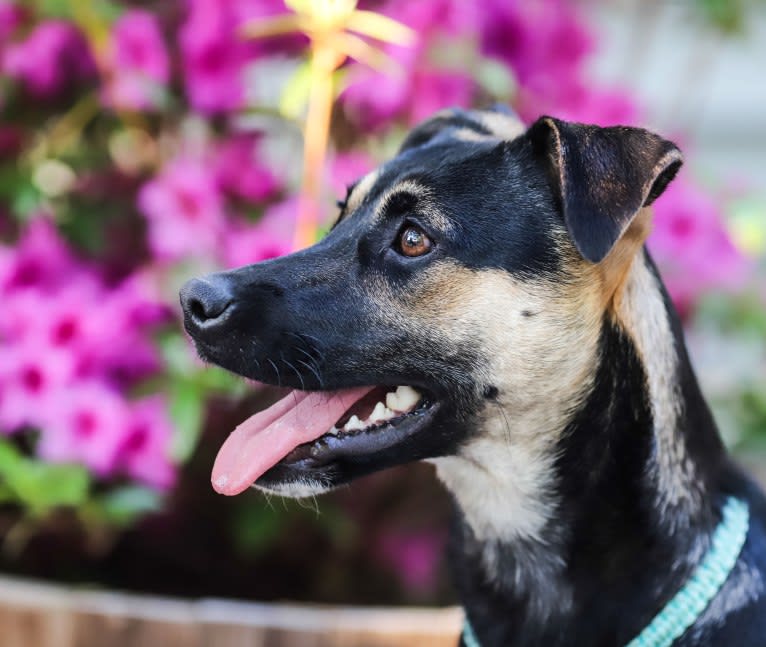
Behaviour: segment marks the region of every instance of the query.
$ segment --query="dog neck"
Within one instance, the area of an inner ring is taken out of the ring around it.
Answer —
[[[509,437],[488,432],[469,444],[459,457],[437,460],[437,471],[457,501],[458,515],[452,546],[457,584],[470,617],[484,633],[482,644],[525,645],[596,644],[607,637],[609,644],[627,643],[656,613],[657,599],[668,600],[704,554],[715,519],[711,503],[724,450],[689,363],[678,321],[648,254],[637,256],[610,311],[604,317],[596,346],[592,380],[584,381],[575,411],[561,411],[559,429],[538,429],[539,443],[514,443],[514,410],[502,408],[494,417],[494,425],[508,428]]]

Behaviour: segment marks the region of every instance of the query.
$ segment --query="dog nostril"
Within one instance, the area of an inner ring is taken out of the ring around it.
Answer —
[[[223,316],[233,303],[233,298],[226,284],[214,276],[204,280],[195,279],[187,283],[181,291],[181,301],[184,311],[189,319],[196,325],[211,324],[217,320],[223,320]]]
[[[201,301],[193,298],[189,303],[189,308],[190,312],[194,318],[203,321],[219,317],[225,310],[228,306],[228,303],[219,302],[215,303],[204,303]]]

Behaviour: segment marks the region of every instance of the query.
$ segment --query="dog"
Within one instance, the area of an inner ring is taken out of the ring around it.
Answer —
[[[683,160],[676,145],[642,128],[588,126],[543,116],[527,129],[515,115],[503,110],[463,111],[443,111],[411,131],[395,157],[353,184],[341,204],[337,222],[323,240],[291,255],[189,281],[180,292],[185,324],[202,358],[248,378],[293,389],[286,398],[241,424],[223,445],[213,468],[213,488],[230,496],[251,487],[293,498],[315,495],[369,473],[414,460],[429,460],[455,500],[455,516],[449,547],[454,580],[468,619],[461,644],[474,647],[669,645],[754,647],[766,645],[766,498],[728,458],[687,356],[679,320],[644,243],[650,229],[651,205],[675,176]],[[740,535],[707,598],[698,592],[706,560],[720,557],[716,533],[730,532],[729,503],[739,505]],[[630,642],[663,622],[666,637],[653,642]],[[690,596],[703,599],[688,619],[678,619]],[[683,592],[686,602],[670,602]]]

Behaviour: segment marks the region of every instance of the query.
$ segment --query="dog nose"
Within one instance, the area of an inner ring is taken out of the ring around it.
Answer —
[[[227,281],[215,274],[201,279],[192,279],[183,286],[180,293],[180,299],[185,318],[185,324],[188,329],[210,330],[224,322],[234,302],[234,298]]]

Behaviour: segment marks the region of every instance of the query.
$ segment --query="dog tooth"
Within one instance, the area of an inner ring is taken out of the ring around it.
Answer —
[[[381,402],[378,402],[369,417],[369,422],[375,423],[391,419],[391,418],[395,417],[396,413],[388,407]]]
[[[410,411],[419,401],[421,397],[419,393],[413,388],[409,386],[403,385],[396,388],[396,392],[387,394],[386,399],[386,404],[389,409],[400,412]]]
[[[352,415],[350,419],[346,423],[344,426],[344,430],[351,431],[360,430],[365,428],[365,426],[362,422],[357,415]]]
[[[392,410],[398,410],[398,398],[395,392],[391,392],[387,393],[385,399],[385,403],[388,408]]]
[[[340,431],[337,427],[333,426],[327,433],[333,435],[338,435]]]
[[[381,402],[377,402],[373,410],[368,419],[370,422],[374,423],[379,422],[386,419],[386,406]]]

